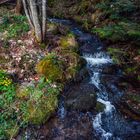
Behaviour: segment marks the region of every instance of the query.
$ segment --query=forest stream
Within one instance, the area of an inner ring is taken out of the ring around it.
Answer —
[[[117,85],[122,74],[121,70],[116,67],[111,58],[107,53],[104,48],[104,44],[94,35],[85,32],[79,27],[74,23],[68,20],[48,19],[52,22],[59,23],[70,27],[71,31],[75,34],[80,45],[80,50],[81,56],[85,59],[87,63],[86,65],[89,75],[84,78],[81,83],[73,84],[68,87],[65,91],[60,99],[59,103],[59,107],[56,116],[52,117],[49,121],[38,130],[40,134],[36,139],[59,140],[99,140],[136,140],[140,139],[140,123],[136,121],[126,119],[119,111],[117,107],[117,103],[123,94],[123,92]],[[88,100],[87,102],[87,109],[84,103],[80,103],[82,102],[81,96],[86,96],[93,99],[92,95],[93,92],[96,92],[97,96],[97,103],[101,106],[98,110],[94,111],[93,107],[88,107],[93,104],[93,100],[92,101]],[[75,111],[66,107],[70,105],[75,106],[76,102],[79,102],[79,106],[86,111]],[[35,135],[28,131],[27,129],[26,136],[27,139],[31,139],[31,135]],[[81,99],[81,102],[77,101]]]

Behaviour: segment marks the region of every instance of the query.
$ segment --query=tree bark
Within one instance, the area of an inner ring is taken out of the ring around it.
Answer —
[[[36,38],[38,42],[42,42],[42,35],[41,30],[41,26],[39,22],[39,17],[37,16],[39,16],[37,12],[37,6],[35,2],[35,0],[30,0],[30,6],[32,17],[33,22],[35,30]]]
[[[46,22],[47,18],[46,7],[47,1],[46,0],[42,0],[42,37],[44,42],[46,35]]]
[[[20,14],[22,10],[22,0],[17,0],[16,5],[16,6],[15,10],[16,14]]]
[[[38,42],[45,42],[46,36],[46,23],[47,17],[46,8],[47,0],[22,0],[25,12],[26,15],[30,24],[30,25],[34,31],[35,33],[36,38]]]

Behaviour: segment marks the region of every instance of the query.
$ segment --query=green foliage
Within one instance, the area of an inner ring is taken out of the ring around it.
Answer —
[[[58,102],[57,96],[58,96],[61,90],[61,86],[52,84],[50,81],[45,81],[45,79],[44,78],[39,81],[39,82],[36,86],[32,85],[25,87],[20,88],[17,94],[17,95],[22,103],[20,108],[23,115],[22,115],[24,122],[35,124],[40,124],[47,120],[50,116],[55,110],[57,108]],[[26,95],[24,93],[24,97],[22,96],[20,95],[23,95],[23,91],[25,93],[26,91]],[[25,96],[26,96],[27,96],[26,99]]]
[[[118,48],[108,48],[108,51],[110,55],[111,55],[114,62],[119,65],[123,64],[125,61],[125,60],[128,56],[127,52],[125,52],[125,51]]]
[[[75,52],[79,51],[78,50],[78,44],[76,40],[74,35],[71,33],[68,34],[60,39],[60,45],[61,49],[70,51]]]
[[[30,85],[25,86],[21,86],[16,89],[15,85],[14,85],[10,79],[10,83],[9,81],[9,77],[5,72],[1,71],[0,72],[0,109],[1,113],[0,118],[0,139],[10,139],[14,137],[18,132],[21,127],[27,126],[27,124],[36,124],[38,125],[42,123],[48,119],[55,110],[57,108],[58,100],[58,96],[61,90],[62,90],[62,86],[59,84],[55,84],[50,81],[46,81],[44,77],[40,79],[38,83]]]
[[[120,0],[119,1],[117,0],[104,0],[106,1],[102,1],[97,4],[96,3],[96,7],[95,5],[96,9],[98,9],[102,10],[105,15],[109,15],[109,18],[112,19],[120,19],[122,18],[122,14],[127,14],[135,10],[136,10],[136,6],[133,4],[135,3],[130,0],[122,0],[124,1]]]
[[[140,65],[138,63],[134,63],[133,61],[133,57],[132,57],[130,52],[128,52],[125,50],[117,48],[108,48],[108,51],[111,56],[112,56],[114,62],[122,67],[123,69],[124,74],[133,76],[134,77],[138,80],[139,80],[139,73]]]
[[[17,123],[15,119],[16,117],[17,119],[17,115],[18,114],[14,113],[14,106],[13,104],[15,100],[15,96],[16,90],[15,92],[15,87],[12,81],[9,77],[8,74],[1,70],[0,71],[0,114],[1,112],[0,117],[0,139],[5,139],[7,135],[9,137],[10,137],[15,135],[16,131],[16,123]]]
[[[8,40],[10,38],[17,37],[19,35],[21,35],[28,31],[29,31],[29,26],[27,20],[25,16],[13,16],[9,17],[3,17],[3,23],[0,27],[0,32],[4,32],[6,33],[5,36]]]
[[[129,22],[118,22],[120,23],[110,25],[104,26],[100,28],[96,28],[92,30],[92,32],[97,33],[98,33],[100,37],[104,39],[108,39],[112,41],[124,41],[129,39],[134,40],[139,40],[140,38],[140,26],[138,24]]]
[[[13,84],[11,79],[9,77],[4,71],[0,70],[0,95],[2,99],[1,101],[0,99],[0,108],[2,108],[6,106],[7,104],[8,102],[8,104],[12,102],[15,96],[15,88]]]

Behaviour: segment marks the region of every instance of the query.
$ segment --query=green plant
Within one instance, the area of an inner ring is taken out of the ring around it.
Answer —
[[[16,37],[19,35],[21,35],[28,31],[29,31],[29,25],[25,16],[13,16],[9,17],[3,17],[3,23],[0,27],[0,32],[4,32],[7,34],[5,35],[7,39],[11,38]]]
[[[1,112],[0,119],[0,139],[5,139],[7,135],[8,136],[10,137],[16,133],[14,128],[16,123],[15,117],[16,119],[17,117],[16,113],[14,113],[14,106],[13,104],[15,100],[15,96],[16,94],[15,90],[15,86],[12,81],[8,75],[8,74],[1,70],[0,71],[0,114]],[[12,130],[14,131],[11,131]]]
[[[125,51],[118,48],[108,48],[108,51],[110,55],[111,55],[113,60],[116,64],[121,65],[125,63],[125,58],[128,58],[128,55]]]
[[[61,90],[62,89],[60,85],[58,85],[58,84],[54,86],[54,85],[51,81],[47,81],[45,80],[47,79],[43,78],[37,83],[36,87],[35,85],[24,87],[21,91],[21,87],[20,89],[17,96],[20,97],[20,102],[22,103],[20,107],[22,113],[23,121],[27,123],[37,124],[37,125],[42,123],[47,120],[50,116],[55,110],[57,108],[58,102],[58,96]],[[27,94],[26,94],[28,97],[26,99],[20,96],[20,93],[21,95],[23,91],[25,91],[26,89]]]
[[[9,102],[8,103],[12,102],[15,95],[15,89],[14,85],[12,81],[9,77],[8,74],[7,75],[4,71],[0,70],[0,95],[3,96],[4,96],[5,102]],[[1,109],[4,105],[3,103],[4,101],[4,100],[0,100],[0,107]]]
[[[4,82],[2,81],[7,80],[7,76],[8,76],[5,72],[1,71],[0,72],[1,85],[0,100],[0,139],[11,139],[15,136],[16,136],[19,130],[19,128],[28,126],[28,124],[34,124],[38,125],[42,123],[48,119],[50,117],[57,107],[58,103],[58,96],[61,90],[62,90],[62,86],[59,84],[52,83],[52,82],[43,77],[37,83],[30,85],[17,87],[17,89],[15,89],[15,87],[13,83],[8,81],[9,82]],[[11,88],[8,86],[11,85],[12,90],[6,87]],[[6,89],[2,87],[4,85]]]
[[[120,22],[116,24],[107,25],[99,28],[95,28],[91,31],[94,33],[100,34],[99,35],[100,37],[104,39],[107,39],[113,41],[124,41],[129,39],[134,40],[139,40],[140,36],[140,27],[137,23],[125,22]]]
[[[120,1],[114,0],[104,0],[106,1],[102,1],[96,4],[95,8],[98,9],[102,10],[104,14],[109,16],[110,19],[116,19],[114,20],[118,19],[122,19],[123,17],[122,18],[123,13],[124,15],[129,13],[137,9],[136,8],[136,7],[133,1],[129,0],[122,0],[124,1],[118,0]]]

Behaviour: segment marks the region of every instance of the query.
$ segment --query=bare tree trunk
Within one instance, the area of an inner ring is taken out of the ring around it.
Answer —
[[[30,25],[33,30],[34,28],[31,17],[29,16],[31,16],[28,9],[28,4],[26,0],[22,0],[25,13]]]
[[[16,14],[20,14],[22,10],[22,0],[17,0],[16,6],[15,10]]]
[[[46,8],[47,1],[46,0],[42,0],[42,34],[43,40],[45,40],[46,34],[46,21],[47,17]]]
[[[30,6],[32,17],[33,22],[35,30],[36,37],[38,42],[42,42],[42,35],[41,30],[41,26],[39,22],[39,18],[38,15],[39,17],[37,10],[37,6],[35,2],[35,0],[30,0]]]
[[[38,42],[44,42],[46,37],[46,23],[47,17],[46,8],[47,0],[22,0],[25,12],[26,15],[31,26],[35,33],[36,38]]]

